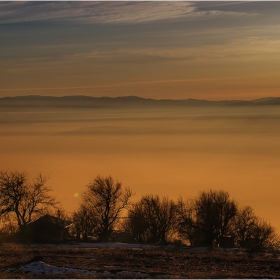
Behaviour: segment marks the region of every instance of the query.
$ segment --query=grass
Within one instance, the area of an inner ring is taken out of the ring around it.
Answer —
[[[44,278],[48,279],[53,278],[59,279],[80,278],[155,278],[198,278],[203,279],[208,278],[280,278],[280,261],[277,256],[268,254],[256,255],[253,259],[249,259],[247,254],[236,252],[199,251],[188,249],[176,250],[164,247],[154,248],[84,248],[56,246],[50,247],[45,245],[35,246],[6,244],[1,246],[0,250],[0,278],[20,278],[25,279]],[[19,270],[20,265],[24,264],[36,256],[42,256],[44,262],[51,265],[92,270],[97,274],[89,275],[78,274],[64,275],[33,275],[29,273],[24,273]],[[15,268],[14,272],[6,273],[7,268]]]

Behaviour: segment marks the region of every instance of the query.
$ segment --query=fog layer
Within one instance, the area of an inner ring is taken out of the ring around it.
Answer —
[[[278,218],[280,190],[280,112],[278,106],[248,107],[206,107],[177,108],[171,107],[160,108],[102,109],[93,108],[81,109],[74,108],[20,109],[13,108],[0,111],[0,169],[26,171],[33,177],[38,171],[50,177],[47,185],[53,189],[55,195],[67,211],[73,211],[79,204],[79,195],[85,190],[85,186],[98,175],[104,176],[111,175],[125,186],[130,186],[135,194],[133,199],[137,200],[143,195],[152,193],[171,197],[176,200],[179,196],[186,197],[196,196],[200,190],[219,189],[227,190],[238,203],[252,206],[257,214],[270,222],[280,230]]]

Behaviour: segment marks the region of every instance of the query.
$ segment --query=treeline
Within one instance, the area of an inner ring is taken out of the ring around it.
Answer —
[[[275,250],[279,248],[279,238],[275,230],[270,224],[256,216],[250,206],[241,206],[226,192],[221,190],[217,191],[212,190],[200,192],[195,198],[173,200],[167,197],[161,197],[157,195],[145,195],[138,201],[132,203],[131,198],[133,194],[131,188],[123,188],[121,183],[115,180],[111,176],[105,177],[98,176],[87,185],[78,209],[66,218],[72,221],[70,231],[72,238],[85,241],[94,239],[103,242],[110,241],[116,229],[126,233],[126,242],[132,242],[152,244],[166,244],[172,242],[179,242],[186,243],[192,246],[223,247],[234,247],[243,248],[251,252],[269,249]],[[11,233],[17,232],[24,234],[25,227],[32,221],[47,213],[59,213],[60,219],[63,214],[54,198],[49,195],[50,189],[45,186],[47,179],[40,174],[30,183],[26,173],[14,172],[0,172],[0,213],[2,228],[2,232]]]

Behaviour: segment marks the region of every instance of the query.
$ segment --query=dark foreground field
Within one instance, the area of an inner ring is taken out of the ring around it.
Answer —
[[[120,244],[104,246],[93,245],[81,247],[81,245],[42,245],[30,245],[2,244],[0,256],[0,278],[7,278],[108,278],[280,278],[280,258],[276,255],[268,254],[256,255],[251,260],[245,252],[233,252],[198,250],[193,250],[185,248],[177,249],[170,247],[120,246]]]

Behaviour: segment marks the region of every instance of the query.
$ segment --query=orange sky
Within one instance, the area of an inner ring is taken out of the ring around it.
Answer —
[[[270,221],[272,225],[280,229],[278,214],[280,190],[279,159],[280,155],[279,140],[280,136],[279,111],[278,106],[268,108],[258,107],[217,107],[171,109],[151,110],[147,108],[139,108],[135,110],[112,111],[91,109],[70,109],[35,110],[2,111],[0,115],[3,121],[0,125],[1,130],[0,147],[1,158],[0,170],[16,170],[28,172],[32,179],[39,171],[50,178],[48,183],[57,199],[68,212],[74,211],[78,206],[80,199],[78,194],[82,194],[88,184],[98,175],[105,176],[110,175],[132,189],[135,194],[134,201],[146,194],[158,194],[162,196],[168,196],[176,201],[181,196],[186,198],[195,196],[202,190],[214,189],[227,191],[239,204],[252,206],[257,215],[266,220]]]

